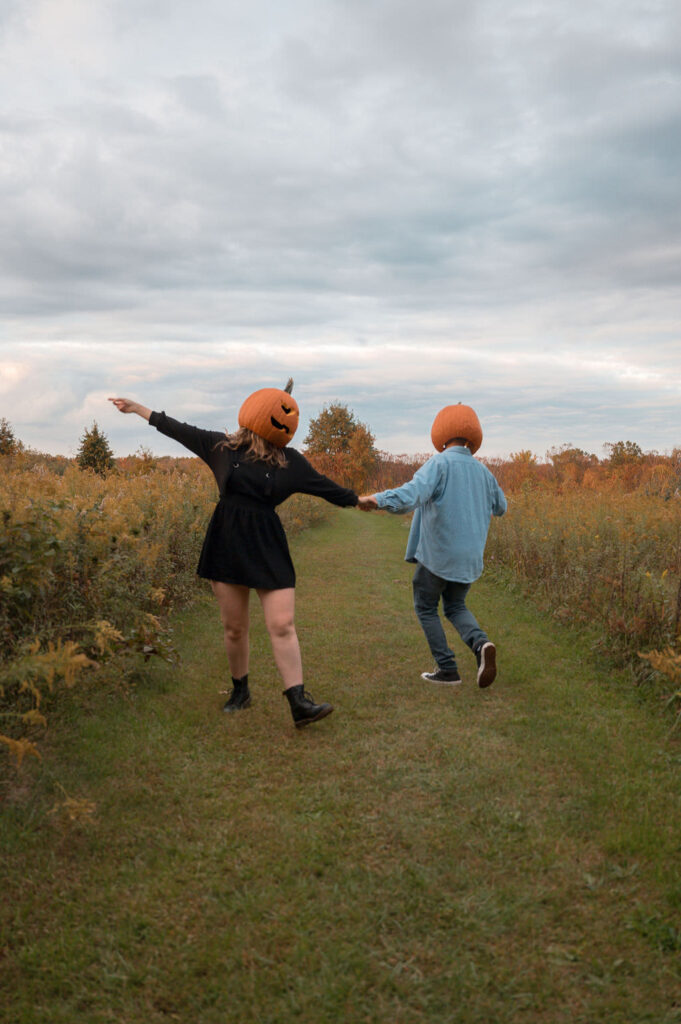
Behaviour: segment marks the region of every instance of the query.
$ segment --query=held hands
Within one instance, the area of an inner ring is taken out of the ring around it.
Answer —
[[[375,510],[379,507],[376,498],[372,495],[362,495],[358,497],[358,508],[363,511],[368,511]]]
[[[148,421],[151,414],[151,410],[134,401],[124,398],[108,398],[121,413],[135,413]]]

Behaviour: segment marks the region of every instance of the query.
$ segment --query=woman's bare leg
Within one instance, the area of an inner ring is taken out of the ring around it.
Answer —
[[[249,667],[249,591],[247,587],[215,581],[210,582],[218,604],[224,631],[224,642],[231,674],[234,679],[240,679],[248,673]]]
[[[301,654],[294,622],[295,600],[295,592],[293,588],[282,590],[258,591],[272,645],[275,660],[284,684],[284,692],[289,702],[294,723],[297,728],[306,726],[325,717],[334,710],[330,703],[315,704],[311,697],[304,691]]]
[[[278,590],[257,590],[262,605],[266,626],[270,637],[275,660],[283,681],[285,689],[302,684],[303,676],[301,652],[294,622],[295,606],[295,588],[289,588]]]

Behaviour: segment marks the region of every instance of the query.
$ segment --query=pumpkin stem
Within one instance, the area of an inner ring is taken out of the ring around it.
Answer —
[[[284,390],[286,393],[291,394],[292,392],[293,385],[294,383],[293,378],[289,378]]]

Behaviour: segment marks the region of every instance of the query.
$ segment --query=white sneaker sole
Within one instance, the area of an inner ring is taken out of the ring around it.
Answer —
[[[488,642],[483,645],[480,652],[481,656],[481,660],[477,676],[477,680],[479,688],[485,688],[491,685],[496,677],[497,672],[496,667],[496,649],[494,643]]]
[[[420,677],[431,683],[436,685],[449,686],[457,686],[461,685],[462,681],[461,679],[457,680],[442,680],[434,679],[427,673],[422,673]]]

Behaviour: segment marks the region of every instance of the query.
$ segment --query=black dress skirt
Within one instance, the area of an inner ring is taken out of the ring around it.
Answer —
[[[262,499],[274,470],[260,462],[243,462],[235,461],[230,479],[209,523],[198,566],[198,575],[206,579],[266,590],[294,587],[296,577],[284,529],[272,503]]]
[[[244,449],[231,449],[225,446],[225,433],[200,428],[174,419],[161,412],[153,411],[148,422],[164,435],[172,438],[201,458],[213,472],[219,491],[219,500],[207,529],[197,571],[201,578],[259,589],[283,589],[295,586],[295,574],[284,530],[275,508],[295,492],[314,495],[340,507],[356,506],[358,498],[354,491],[339,485],[316,470],[301,453],[292,448],[285,447],[286,467],[275,467],[264,462],[248,460]]]

